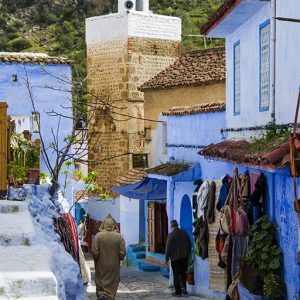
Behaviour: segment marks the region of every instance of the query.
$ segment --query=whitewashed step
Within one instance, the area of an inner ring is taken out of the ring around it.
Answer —
[[[54,296],[47,296],[43,297],[26,297],[16,298],[12,300],[59,300],[58,297]]]
[[[30,213],[27,211],[20,211],[22,212],[6,214],[1,214],[0,219],[0,246],[21,245],[29,245],[31,240],[35,234],[35,231]]]
[[[18,299],[22,297],[26,299],[49,299],[54,300],[57,295],[57,282],[50,266],[51,254],[48,248],[40,245],[35,246],[20,246],[0,247],[0,299]],[[49,298],[50,296],[55,298]]]
[[[0,200],[0,214],[19,213],[17,212],[27,211],[28,209],[28,202],[26,201],[20,202],[16,201]]]

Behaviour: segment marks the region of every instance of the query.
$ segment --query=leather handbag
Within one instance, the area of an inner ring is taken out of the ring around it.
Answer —
[[[238,235],[240,236],[247,235],[249,228],[249,224],[248,217],[245,211],[244,210],[244,199],[242,195],[240,181],[237,168],[236,168],[234,172],[233,193],[233,200],[231,214],[231,234],[234,235]]]

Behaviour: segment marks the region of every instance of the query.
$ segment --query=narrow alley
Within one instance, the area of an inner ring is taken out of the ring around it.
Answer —
[[[143,272],[133,267],[124,267],[121,272],[121,280],[118,291],[117,295],[116,300],[126,300],[133,299],[131,300],[146,299],[150,300],[171,299],[177,299],[173,297],[171,295],[172,290],[168,288],[168,280],[164,277],[162,273],[152,272]],[[88,265],[91,270],[92,280],[91,284],[87,289],[85,300],[96,300],[96,296],[95,294],[96,290],[94,280],[94,268],[92,260],[88,260]],[[201,300],[201,297],[190,296],[186,296],[183,298],[191,300],[194,299]]]

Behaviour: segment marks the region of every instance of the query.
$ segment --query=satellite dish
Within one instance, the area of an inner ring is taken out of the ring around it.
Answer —
[[[134,3],[131,1],[129,0],[125,2],[125,8],[128,10],[132,10],[134,7]]]

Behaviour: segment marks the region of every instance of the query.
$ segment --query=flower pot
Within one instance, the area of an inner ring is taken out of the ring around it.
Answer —
[[[22,187],[14,187],[10,186],[8,192],[8,198],[9,200],[20,201],[24,201],[26,197],[26,190]]]
[[[39,181],[40,171],[41,170],[32,168],[28,170],[27,178],[28,177],[27,183],[30,184],[39,184]]]

